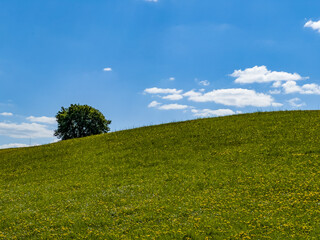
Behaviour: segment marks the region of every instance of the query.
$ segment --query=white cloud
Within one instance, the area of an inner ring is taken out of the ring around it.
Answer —
[[[103,71],[112,71],[112,68],[108,67],[106,68],[104,68]]]
[[[270,105],[273,107],[280,107],[284,105],[281,103],[274,102]]]
[[[289,94],[290,93],[296,93],[301,91],[302,90],[301,87],[299,87],[295,81],[289,81],[285,83],[282,86],[285,92],[285,93]]]
[[[152,88],[148,88],[144,90],[145,93],[154,94],[178,94],[182,93],[182,90],[173,89],[169,89],[169,88],[166,89],[154,87]]]
[[[52,117],[47,117],[45,116],[39,117],[29,116],[31,117],[27,117],[26,119],[32,122],[44,123],[49,124],[56,124],[56,118]]]
[[[189,100],[197,102],[213,102],[229,106],[246,107],[244,106],[265,107],[271,106],[275,103],[273,98],[269,95],[261,93],[257,93],[253,90],[244,89],[240,88],[236,88],[234,89],[224,89],[214,90],[210,92],[204,93],[194,92],[193,90],[186,93],[184,93],[189,95]]]
[[[158,108],[158,109],[163,110],[180,110],[189,108],[190,107],[186,105],[174,104],[165,104],[167,105],[163,105]]]
[[[300,101],[302,100],[298,98],[294,98],[287,101],[292,107],[301,107],[307,105],[304,103]]]
[[[18,143],[10,143],[12,144],[8,144],[0,145],[0,149],[14,148],[29,147],[30,145]]]
[[[148,106],[149,108],[153,108],[158,106],[162,104],[156,101],[152,101]]]
[[[174,77],[170,77],[169,79],[170,81],[174,81],[176,79]]]
[[[158,2],[158,0],[144,0],[147,2]]]
[[[184,97],[182,95],[178,94],[172,94],[170,95],[169,95],[162,97],[163,99],[170,100],[180,100]]]
[[[320,87],[319,85],[314,83],[310,84],[306,84],[302,86],[298,86],[296,82],[294,81],[289,81],[283,84],[282,85],[282,86],[286,94],[295,93],[306,94],[310,94],[320,95]]]
[[[210,84],[211,83],[207,80],[202,80],[204,81],[200,81],[199,84],[200,85],[205,86],[209,86]]]
[[[273,83],[272,87],[276,88],[281,87],[282,83],[281,81],[277,81]]]
[[[4,113],[0,113],[0,116],[13,116],[13,114],[9,112],[2,112]]]
[[[308,27],[313,29],[314,30],[318,31],[320,34],[320,21],[315,22],[311,20],[310,20],[303,26],[307,28]]]
[[[203,91],[199,92],[193,91],[195,90],[191,90],[183,94],[183,96],[191,98],[192,97],[197,97],[202,96],[202,93],[201,92],[203,92]]]
[[[178,104],[174,103],[176,104],[168,104],[160,105],[162,104],[156,101],[152,101],[148,106],[150,108],[156,108],[160,110],[180,110],[189,108],[189,106],[185,105]]]
[[[260,83],[271,82],[276,81],[274,82],[285,81],[294,81],[308,79],[308,77],[301,77],[299,74],[295,73],[280,72],[272,71],[268,70],[266,66],[256,66],[252,68],[248,68],[244,70],[235,70],[230,76],[234,77],[236,78],[235,82],[238,83]]]
[[[306,84],[302,86],[303,92],[303,94],[315,94],[319,95],[320,93],[320,86],[317,84],[314,83],[310,84]]]
[[[0,135],[15,138],[49,138],[53,137],[53,131],[48,129],[47,130],[47,126],[36,123],[20,123],[22,124],[10,123],[0,122]]]
[[[193,116],[202,117],[206,117],[219,116],[223,116],[235,114],[235,112],[229,109],[217,109],[219,110],[204,109],[200,110],[196,109],[192,109],[191,112],[195,115]]]
[[[270,90],[269,93],[275,95],[276,94],[280,94],[281,92],[281,90]]]

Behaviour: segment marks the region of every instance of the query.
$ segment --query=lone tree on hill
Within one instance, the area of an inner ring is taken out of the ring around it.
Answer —
[[[108,132],[111,129],[107,126],[112,122],[110,120],[106,120],[103,114],[98,110],[92,107],[87,105],[71,104],[69,108],[62,107],[60,111],[56,114],[56,119],[58,123],[58,129],[54,131],[54,135],[63,140],[75,138],[86,137],[86,136],[95,135]]]

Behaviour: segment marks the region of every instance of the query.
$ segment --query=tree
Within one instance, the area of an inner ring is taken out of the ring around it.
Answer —
[[[112,122],[110,120],[106,120],[103,114],[98,110],[92,107],[87,105],[71,104],[69,108],[62,107],[60,111],[56,114],[56,119],[58,123],[58,129],[54,131],[54,135],[63,140],[75,138],[86,137],[86,136],[95,135],[108,132],[111,129],[107,126]]]

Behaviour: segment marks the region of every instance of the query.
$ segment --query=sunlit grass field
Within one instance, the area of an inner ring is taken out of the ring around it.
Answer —
[[[0,150],[0,239],[320,239],[320,111],[286,111],[280,112],[256,113],[175,123],[146,127],[79,139],[65,141],[43,146],[29,148]]]

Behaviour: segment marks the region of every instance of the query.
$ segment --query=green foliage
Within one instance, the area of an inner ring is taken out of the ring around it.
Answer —
[[[84,137],[108,132],[111,129],[107,126],[112,122],[110,120],[106,120],[102,113],[96,109],[92,107],[87,105],[71,104],[69,108],[62,107],[61,110],[57,113],[56,117],[58,124],[58,128],[55,132],[54,135],[63,140]]]
[[[318,239],[320,235],[320,134],[320,111],[289,111],[285,112],[259,113],[198,120],[147,127],[76,139],[30,148],[0,150],[0,239],[202,239]]]

